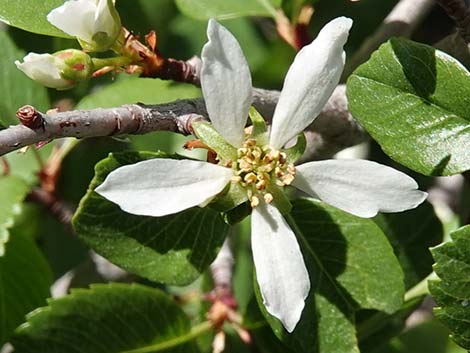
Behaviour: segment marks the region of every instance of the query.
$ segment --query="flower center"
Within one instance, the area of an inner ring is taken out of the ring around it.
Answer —
[[[273,196],[269,189],[273,186],[283,187],[291,184],[295,177],[295,168],[293,164],[287,162],[287,155],[283,152],[276,150],[269,146],[258,146],[256,140],[252,139],[247,139],[242,147],[237,150],[237,159],[234,167],[236,174],[231,181],[238,183],[247,190],[247,194],[253,208],[259,204],[259,197],[263,197],[266,203],[271,203],[273,200]]]

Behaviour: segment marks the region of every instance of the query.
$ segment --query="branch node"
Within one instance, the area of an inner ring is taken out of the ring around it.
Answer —
[[[21,124],[29,128],[34,130],[38,129],[42,127],[44,130],[44,119],[40,112],[38,112],[36,108],[30,105],[25,105],[18,109],[16,115]]]

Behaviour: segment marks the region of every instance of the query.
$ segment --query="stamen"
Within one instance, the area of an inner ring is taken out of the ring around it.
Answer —
[[[269,193],[265,193],[267,194],[264,194],[264,199],[266,203],[270,204],[273,200],[273,195]]]
[[[251,207],[254,208],[258,206],[259,204],[259,198],[256,196],[252,196],[251,199]]]
[[[291,163],[287,164],[287,154],[274,149],[267,145],[263,146],[258,146],[256,140],[252,139],[247,139],[244,143],[242,148],[237,149],[238,160],[230,164],[234,169],[235,175],[231,181],[240,183],[245,189],[252,208],[259,205],[261,195],[266,203],[272,203],[274,196],[270,193],[266,191],[269,186],[274,184],[280,187],[283,187],[292,183],[295,177],[295,166]]]

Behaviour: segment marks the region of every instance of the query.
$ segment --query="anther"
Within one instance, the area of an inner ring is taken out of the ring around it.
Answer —
[[[243,179],[239,176],[232,176],[231,181],[235,183],[241,182],[242,180]]]
[[[244,181],[248,184],[252,184],[256,182],[257,181],[257,177],[256,174],[255,174],[251,172],[251,173],[246,174],[244,178]]]
[[[267,194],[264,194],[264,198],[265,202],[269,204],[270,203],[273,201],[273,195],[269,193],[265,193]]]
[[[259,198],[256,196],[252,196],[250,201],[252,202],[250,203],[252,208],[254,208],[258,206],[259,204]]]

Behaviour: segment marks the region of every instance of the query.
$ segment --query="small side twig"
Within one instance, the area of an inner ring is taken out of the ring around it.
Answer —
[[[455,22],[459,34],[467,43],[470,42],[470,10],[466,4],[465,0],[436,0],[437,2]]]
[[[27,201],[31,201],[42,205],[55,217],[63,224],[70,228],[71,224],[70,223],[74,213],[74,209],[70,206],[61,200],[56,197],[51,193],[41,188],[37,187],[32,189],[30,193],[28,194]]]

